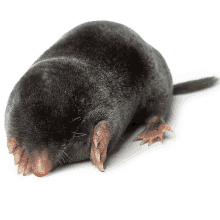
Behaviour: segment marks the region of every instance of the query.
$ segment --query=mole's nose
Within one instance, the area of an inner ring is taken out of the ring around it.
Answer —
[[[32,171],[35,176],[42,177],[47,175],[51,170],[53,164],[53,160],[52,159],[49,155],[47,150],[43,150],[42,152],[35,151],[33,154],[33,160],[34,158],[33,167],[33,171]]]

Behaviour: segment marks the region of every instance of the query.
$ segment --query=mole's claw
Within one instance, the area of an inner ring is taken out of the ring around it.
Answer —
[[[7,140],[7,146],[9,150],[10,154],[12,154],[18,145],[17,144],[15,139],[11,137]]]
[[[29,163],[28,163],[25,169],[23,174],[24,176],[30,173],[31,171],[31,167],[33,166]]]
[[[18,166],[18,172],[19,174],[24,172],[25,168],[25,164],[24,163],[20,163]]]
[[[99,164],[101,165],[98,165],[99,170],[103,172],[104,172],[104,168],[103,164]]]
[[[21,159],[22,151],[24,151],[20,148],[18,148],[14,151],[13,155],[14,153],[14,160],[16,165],[18,165]]]

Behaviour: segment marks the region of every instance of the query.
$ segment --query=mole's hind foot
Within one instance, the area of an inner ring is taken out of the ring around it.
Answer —
[[[138,140],[142,140],[145,143],[150,143],[148,144],[154,143],[158,141],[159,141],[163,142],[164,138],[163,132],[168,131],[172,131],[170,127],[166,124],[164,122],[160,117],[156,116],[154,116],[149,120],[147,128],[137,137]]]
[[[15,164],[18,165],[18,174],[23,173],[23,175],[25,175],[29,174],[32,170],[32,165],[30,157],[28,153],[23,146],[18,143],[15,139],[15,138],[10,137],[12,138],[9,138],[7,144],[9,151],[12,155],[13,152]]]

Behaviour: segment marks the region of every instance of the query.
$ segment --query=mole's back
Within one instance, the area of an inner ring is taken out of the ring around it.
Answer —
[[[36,62],[56,57],[66,57],[79,59],[83,62],[93,65],[96,67],[100,66],[108,71],[122,75],[123,79],[130,83],[130,85],[143,82],[143,78],[147,73],[151,73],[154,66],[152,61],[150,60],[153,48],[144,42],[140,36],[130,29],[123,25],[117,23],[105,21],[96,21],[92,22],[88,22],[78,26],[67,33],[40,57]]]

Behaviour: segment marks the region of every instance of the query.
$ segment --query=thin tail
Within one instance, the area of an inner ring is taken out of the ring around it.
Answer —
[[[219,82],[219,78],[215,77],[206,77],[208,78],[204,78],[197,80],[190,81],[182,83],[181,83],[174,85],[173,92],[174,95],[177,95],[191,93],[206,89],[210,88],[214,86]]]

